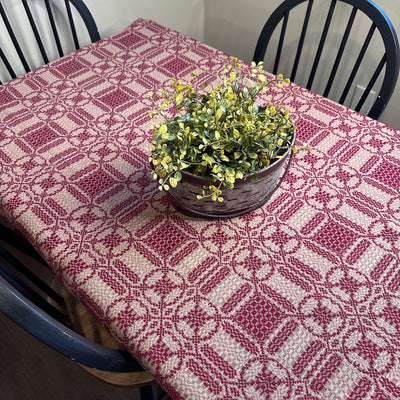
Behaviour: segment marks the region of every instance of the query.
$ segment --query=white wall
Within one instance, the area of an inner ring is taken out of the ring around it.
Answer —
[[[205,42],[219,49],[246,61],[251,61],[258,36],[267,18],[283,0],[204,0],[205,4],[205,31],[204,38]],[[398,110],[400,106],[400,79],[388,106],[380,118],[381,121],[400,130],[400,114]],[[396,30],[398,36],[400,37],[400,0],[374,0],[376,4],[384,10],[391,20]]]
[[[85,3],[90,10],[98,26],[101,37],[108,36],[121,30],[138,18],[146,18],[154,20],[164,25],[177,30],[187,35],[203,41],[204,37],[204,0],[135,0],[85,0]]]

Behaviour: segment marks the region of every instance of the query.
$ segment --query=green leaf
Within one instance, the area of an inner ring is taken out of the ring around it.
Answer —
[[[220,156],[221,161],[224,161],[229,162],[230,160],[228,156],[227,158],[227,156],[223,154],[221,155]]]
[[[202,158],[207,164],[211,165],[215,163],[215,160],[213,158],[206,154],[204,154],[203,153]]]
[[[243,179],[244,175],[243,172],[238,170],[235,175],[236,179]]]
[[[209,114],[205,112],[205,113],[200,114],[198,118],[202,121],[208,121],[210,119],[210,115]]]
[[[234,186],[235,185],[231,182],[225,180],[224,182],[223,180],[223,186],[228,189],[232,189]]]
[[[170,132],[168,132],[168,134],[165,138],[166,140],[171,141],[175,139],[176,137],[176,135],[174,133]]]
[[[214,173],[217,173],[221,171],[222,169],[220,164],[215,164],[212,169],[213,174]]]
[[[256,181],[258,178],[258,174],[253,174],[251,177],[251,179],[252,181]]]
[[[176,187],[177,185],[177,181],[174,177],[170,177],[169,180],[169,184],[170,182],[171,187]]]
[[[180,171],[176,171],[174,175],[174,177],[176,181],[180,181],[182,178],[182,173]]]
[[[220,108],[216,111],[215,116],[216,121],[218,121],[221,117],[223,113],[223,110]]]
[[[183,95],[184,94],[180,93],[176,96],[175,101],[175,102],[178,106],[179,105],[183,102]]]

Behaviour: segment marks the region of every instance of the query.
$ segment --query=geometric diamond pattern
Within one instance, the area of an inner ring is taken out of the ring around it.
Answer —
[[[400,172],[400,166],[394,164],[384,160],[375,170],[374,173],[375,177],[380,181],[396,190],[400,190],[400,178],[399,180]]]
[[[100,98],[101,101],[111,107],[116,107],[132,99],[131,98],[131,97],[120,89],[118,89]]]
[[[236,314],[236,318],[240,326],[244,329],[258,342],[263,343],[278,327],[286,317],[286,314],[282,311],[270,301],[263,296],[259,295],[256,295],[246,302]]]
[[[131,34],[124,35],[119,38],[119,43],[122,44],[127,47],[132,47],[142,41],[143,41],[143,37],[133,33],[129,33]]]
[[[93,172],[87,176],[81,179],[76,183],[77,187],[90,196],[93,197],[113,187],[117,181],[114,178],[104,171],[99,169],[99,170]]]
[[[314,240],[330,250],[342,254],[352,247],[358,236],[356,233],[344,226],[337,223],[333,221],[329,221],[318,231],[314,237]]]
[[[163,64],[163,68],[167,69],[174,76],[179,75],[182,71],[190,66],[190,64],[186,61],[181,58],[177,57]]]
[[[32,132],[26,135],[24,138],[34,150],[36,150],[41,147],[49,144],[58,137],[58,135],[53,129],[46,125],[39,129]]]
[[[66,62],[58,63],[57,67],[56,67],[58,71],[62,73],[63,75],[68,76],[72,74],[80,71],[87,66],[85,66],[85,65],[76,59],[71,59],[73,60],[67,60]]]
[[[173,224],[169,222],[166,222],[157,228],[157,235],[149,235],[144,241],[148,246],[149,248],[154,250],[158,254],[164,254],[167,258],[174,253],[178,249],[182,248],[187,241],[191,239],[188,235],[178,228]]]

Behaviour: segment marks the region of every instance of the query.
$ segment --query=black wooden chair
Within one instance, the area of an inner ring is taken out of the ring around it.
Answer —
[[[98,377],[110,383],[119,384],[138,387],[142,400],[154,400],[157,392],[158,399],[165,400],[171,399],[155,385],[150,375],[144,372],[143,367],[126,351],[121,348],[111,348],[98,343],[83,336],[74,330],[76,325],[70,321],[77,321],[77,316],[72,316],[67,312],[69,308],[66,303],[71,301],[65,299],[66,290],[61,290],[60,285],[54,285],[55,277],[52,271],[31,246],[15,229],[0,222],[0,312],[38,339],[53,349],[73,360]],[[109,342],[113,339],[104,328],[102,333],[97,328],[93,334],[98,342],[99,336],[109,335]],[[81,314],[86,320],[87,314]]]
[[[0,31],[5,33],[0,36],[0,83],[15,78],[51,61],[70,53],[86,44],[99,40],[100,38],[96,24],[90,12],[82,0],[18,0],[8,1],[0,0]]]
[[[386,106],[394,90],[399,72],[399,45],[396,33],[387,15],[370,0],[285,0],[272,14],[264,25],[258,40],[253,59],[255,62],[263,61],[267,70],[271,68],[274,74],[280,73],[307,88],[364,113],[377,120]],[[268,63],[272,60],[273,66]]]

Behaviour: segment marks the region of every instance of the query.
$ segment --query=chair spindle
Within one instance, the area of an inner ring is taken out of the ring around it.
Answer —
[[[364,57],[367,49],[374,33],[376,26],[376,25],[372,23],[370,29],[364,42],[361,50],[352,71],[350,75],[344,90],[339,100],[339,103],[344,103],[345,100],[348,94],[359,68]]]
[[[278,73],[279,63],[282,51],[284,39],[286,32],[288,20],[290,12],[289,11],[284,14],[284,16],[282,26],[280,34],[277,52],[273,68],[273,73],[276,75]]]
[[[12,78],[16,78],[16,75],[9,62],[4,53],[2,49],[0,47],[0,57],[6,67],[6,68],[8,72]]]
[[[329,77],[328,82],[324,91],[323,94],[324,97],[328,97],[331,88],[337,72],[340,63],[344,52],[345,47],[351,31],[357,12],[357,8],[353,7],[352,11],[349,18],[338,52]]]
[[[386,53],[385,53],[377,67],[367,87],[364,91],[355,109],[356,111],[360,111],[361,108],[365,102],[377,79],[386,63]]]
[[[64,55],[61,44],[54,18],[49,1],[50,0],[45,0],[45,4],[51,27],[58,52],[60,58],[64,56]]]
[[[67,13],[71,30],[75,46],[76,50],[77,50],[80,48],[77,34],[74,22],[70,5],[70,2],[67,0],[65,0],[65,4],[67,11]]]
[[[304,21],[302,29],[298,46],[294,63],[292,71],[290,76],[290,80],[294,82],[297,71],[302,51],[308,26],[312,9],[313,4],[313,0],[309,0]]]
[[[31,26],[33,32],[37,43],[44,62],[46,65],[49,61],[48,57],[47,55],[42,41],[38,30],[30,9],[28,5],[26,0],[22,0],[23,5],[27,16]]]
[[[320,41],[314,61],[309,77],[306,87],[307,89],[311,89],[314,79],[324,47],[332,19],[336,4],[337,0],[332,0],[324,26]]]
[[[0,4],[0,13],[6,28],[11,39],[13,43],[15,49],[26,72],[26,73],[30,71],[30,68],[21,49],[19,45],[16,37],[13,31],[9,21],[3,7],[1,3]],[[15,72],[14,75],[15,77]]]

